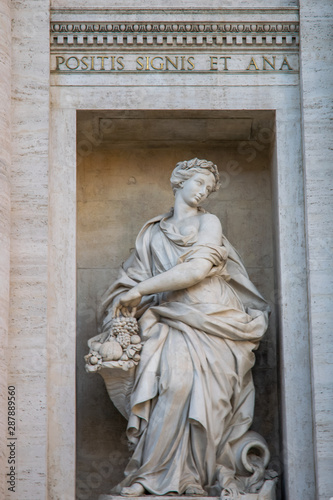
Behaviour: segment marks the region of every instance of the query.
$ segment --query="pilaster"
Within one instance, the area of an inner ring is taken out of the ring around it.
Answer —
[[[10,99],[11,89],[11,31],[10,0],[0,0],[0,7],[0,131],[0,471],[5,470],[7,458],[6,452],[7,420],[7,371],[8,367],[6,350],[8,335],[9,303],[10,250],[10,175],[11,153],[11,126],[10,122],[11,112],[11,103]],[[5,474],[1,474],[0,485],[0,497],[3,497],[6,486]]]

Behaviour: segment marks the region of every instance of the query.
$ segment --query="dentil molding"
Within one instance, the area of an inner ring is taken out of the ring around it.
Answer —
[[[179,11],[147,11],[144,21],[142,11],[117,11],[60,11],[53,11],[51,19],[51,50],[71,50],[88,48],[101,49],[109,48],[113,46],[124,50],[167,49],[218,49],[222,47],[239,49],[250,48],[271,49],[275,48],[297,49],[299,41],[299,24],[294,10],[278,11],[272,9],[245,11],[214,11],[207,16],[208,11],[191,11],[186,9]]]

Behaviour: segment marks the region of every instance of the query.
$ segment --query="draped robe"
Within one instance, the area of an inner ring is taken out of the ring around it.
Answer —
[[[110,328],[114,299],[142,281],[166,271],[179,263],[205,258],[212,264],[212,271],[200,283],[182,290],[160,293],[143,297],[136,314],[140,325],[143,347],[140,361],[134,376],[127,431],[128,437],[135,447],[134,452],[125,471],[125,478],[119,487],[140,483],[152,494],[163,495],[170,492],[181,494],[192,484],[208,490],[216,481],[222,487],[236,473],[235,460],[232,450],[232,445],[246,433],[252,423],[254,404],[254,389],[251,370],[255,360],[254,351],[267,328],[268,320],[268,306],[248,277],[239,255],[224,236],[221,246],[213,244],[197,245],[197,231],[193,228],[184,235],[169,221],[170,213],[152,219],[143,228],[137,237],[135,251],[123,265],[118,279],[105,294],[102,306],[103,313],[102,332]]]

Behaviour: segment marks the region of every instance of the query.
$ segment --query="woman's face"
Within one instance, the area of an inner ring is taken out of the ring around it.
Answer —
[[[211,172],[205,173],[196,172],[194,175],[185,181],[182,187],[179,191],[179,194],[185,202],[190,206],[196,207],[206,199],[212,191],[215,184],[215,177]]]

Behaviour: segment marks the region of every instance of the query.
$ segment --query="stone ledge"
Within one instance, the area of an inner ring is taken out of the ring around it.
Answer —
[[[132,498],[144,500],[175,500],[179,499],[184,500],[216,500],[220,497],[187,496],[183,495],[167,496],[162,496],[148,495],[137,497],[128,497],[111,495],[107,495],[103,494],[98,497],[98,500],[123,500],[127,498]],[[245,496],[242,496],[242,500],[247,500],[252,500],[253,495],[250,495],[249,499]],[[254,495],[255,499],[258,495]]]
[[[144,500],[219,500],[220,497],[215,496],[213,497],[177,495],[163,496],[148,495],[137,497],[127,497],[105,494],[103,494],[98,497],[98,500],[123,500],[127,498],[134,498]],[[257,493],[250,493],[243,495],[239,495],[239,500],[276,500],[275,491],[275,480],[266,480],[260,491]]]
[[[103,494],[98,497],[98,500],[123,500],[127,498],[137,499],[144,500],[219,500],[220,497],[194,496],[180,495],[176,496],[161,496],[149,495],[137,497],[127,497],[121,496],[107,495]],[[245,495],[241,495],[241,500],[261,500],[260,494],[247,494]]]

